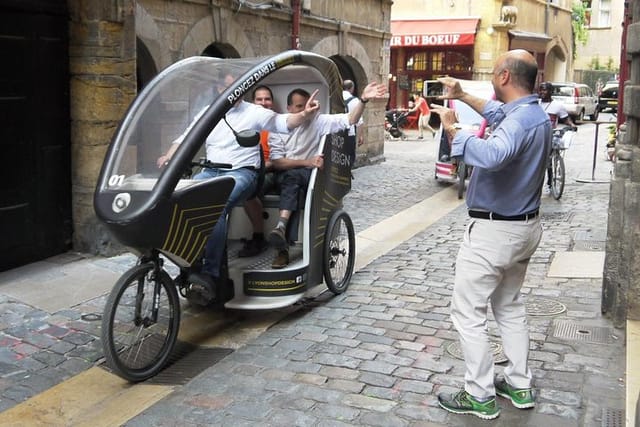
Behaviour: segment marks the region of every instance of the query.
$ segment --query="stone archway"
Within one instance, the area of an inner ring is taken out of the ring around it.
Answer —
[[[226,10],[216,10],[212,12],[213,14],[213,20],[211,16],[203,18],[196,23],[185,37],[181,49],[181,58],[200,55],[213,45],[222,54],[227,57],[254,57],[255,55],[249,40],[246,35],[242,26],[240,26]]]
[[[340,40],[338,36],[330,36],[323,39],[314,45],[311,51],[318,54],[328,57],[332,57],[337,54],[348,63],[351,68],[355,71],[359,70],[360,75],[354,76],[359,82],[361,78],[366,82],[372,75],[372,66],[371,61],[364,47],[354,39],[350,38],[346,40],[344,52],[340,52],[339,45]]]
[[[544,72],[545,80],[550,81],[562,81],[571,80],[567,74],[569,68],[568,59],[568,49],[561,39],[555,36],[548,44],[545,56],[545,67]]]
[[[373,70],[373,65],[364,47],[354,39],[343,37],[331,36],[323,39],[314,46],[310,51],[331,58],[337,66],[341,73],[343,78],[348,78],[354,80],[357,90],[361,91],[369,81],[376,80],[378,76]],[[360,166],[367,163],[377,163],[383,160],[383,127],[380,121],[381,106],[366,108],[364,115],[364,125],[359,128],[358,134],[363,136],[365,144],[356,148],[356,165]],[[343,49],[339,49],[341,40],[344,44]]]
[[[161,70],[172,64],[174,61],[168,48],[169,43],[164,42],[163,34],[154,19],[152,15],[148,13],[140,3],[136,3],[135,16],[135,22],[136,36],[139,42],[143,44],[146,49],[148,54],[146,60],[152,61],[154,70]]]

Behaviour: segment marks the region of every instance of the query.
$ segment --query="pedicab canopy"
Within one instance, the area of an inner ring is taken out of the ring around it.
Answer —
[[[213,227],[233,186],[232,178],[197,181],[185,178],[192,162],[205,157],[204,143],[209,133],[224,117],[226,112],[241,98],[251,102],[252,91],[259,85],[268,85],[274,93],[274,107],[277,112],[286,113],[286,96],[290,90],[300,87],[311,92],[317,89],[321,112],[341,113],[345,111],[342,95],[342,79],[335,64],[326,57],[304,51],[288,51],[273,56],[254,58],[225,59],[206,57],[192,57],[179,61],[157,75],[135,99],[121,123],[106,154],[94,197],[95,213],[108,227],[115,237],[125,245],[141,251],[156,248],[189,263],[206,239],[207,232]],[[350,164],[344,148],[344,133],[327,136],[324,146],[325,167],[321,173],[327,177],[321,184],[331,187],[331,198],[338,202],[350,189]],[[182,134],[183,140],[169,163],[159,167],[157,161]],[[202,215],[193,214],[186,222],[183,217],[201,209]],[[176,230],[177,224],[184,229]],[[235,129],[240,132],[249,130]]]

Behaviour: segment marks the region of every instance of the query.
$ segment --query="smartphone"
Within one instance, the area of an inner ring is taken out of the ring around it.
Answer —
[[[445,95],[444,94],[444,87],[442,83],[436,80],[425,80],[423,83],[423,96],[426,98],[431,98]]]

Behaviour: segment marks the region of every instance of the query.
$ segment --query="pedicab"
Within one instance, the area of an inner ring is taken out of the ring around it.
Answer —
[[[459,199],[463,198],[467,178],[470,176],[471,170],[462,160],[451,158],[450,143],[441,124],[435,139],[439,141],[437,157],[435,164],[435,179],[444,182],[454,182],[457,184],[458,196]],[[477,136],[481,138],[488,137],[487,121],[479,114],[469,106],[460,100],[444,99],[444,106],[455,110],[458,118],[459,126],[463,129],[471,131]],[[494,93],[492,85],[490,81],[481,81],[459,80],[462,88],[466,92],[478,97],[486,99],[490,99],[494,97]]]
[[[204,167],[230,167],[234,165],[210,164],[204,158],[204,143],[207,136],[239,98],[250,99],[253,88],[265,84],[272,89],[277,111],[286,111],[286,96],[293,89],[319,90],[320,112],[345,112],[342,96],[342,79],[332,60],[309,52],[288,51],[273,56],[258,58],[224,59],[205,57],[192,57],[179,61],[156,76],[135,99],[121,123],[106,154],[95,192],[94,205],[98,217],[116,239],[138,256],[138,263],[119,278],[109,296],[104,311],[102,327],[102,341],[107,364],[117,374],[130,381],[142,381],[156,375],[167,363],[176,342],[180,323],[181,303],[189,303],[192,296],[190,275],[198,269],[205,244],[234,185],[233,178],[224,176],[205,180],[191,180],[194,169]],[[323,170],[314,169],[299,218],[297,233],[300,241],[290,248],[291,263],[284,269],[271,270],[273,254],[270,250],[249,258],[237,257],[243,240],[252,236],[252,227],[242,207],[234,208],[229,215],[225,257],[212,306],[224,309],[274,309],[291,305],[302,299],[307,291],[323,282],[334,295],[344,292],[350,283],[355,262],[355,239],[352,219],[342,208],[342,199],[351,189],[351,167],[345,143],[346,131],[322,137],[318,152],[324,154]],[[278,219],[278,195],[267,195],[264,200],[265,230],[273,229]],[[185,137],[168,164],[160,169],[155,162],[182,133]],[[239,129],[233,131],[242,146],[258,145],[259,135],[255,131]],[[233,83],[224,85],[224,76],[235,76]]]

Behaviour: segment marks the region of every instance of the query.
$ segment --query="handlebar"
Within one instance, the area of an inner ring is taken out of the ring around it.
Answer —
[[[200,167],[214,169],[231,169],[233,166],[230,164],[226,163],[222,163],[212,162],[208,160],[204,159],[206,160],[202,160],[194,162],[193,161],[190,163],[190,167]]]
[[[567,132],[577,132],[577,127],[574,127],[567,126],[563,127],[560,127],[553,129],[553,136],[556,137],[560,138]]]
[[[219,163],[208,161],[210,160],[202,159],[198,161],[192,161],[187,168],[183,171],[182,178],[185,179],[189,179],[193,174],[193,168],[196,167],[208,168],[225,169],[231,169],[233,166],[227,163]]]

